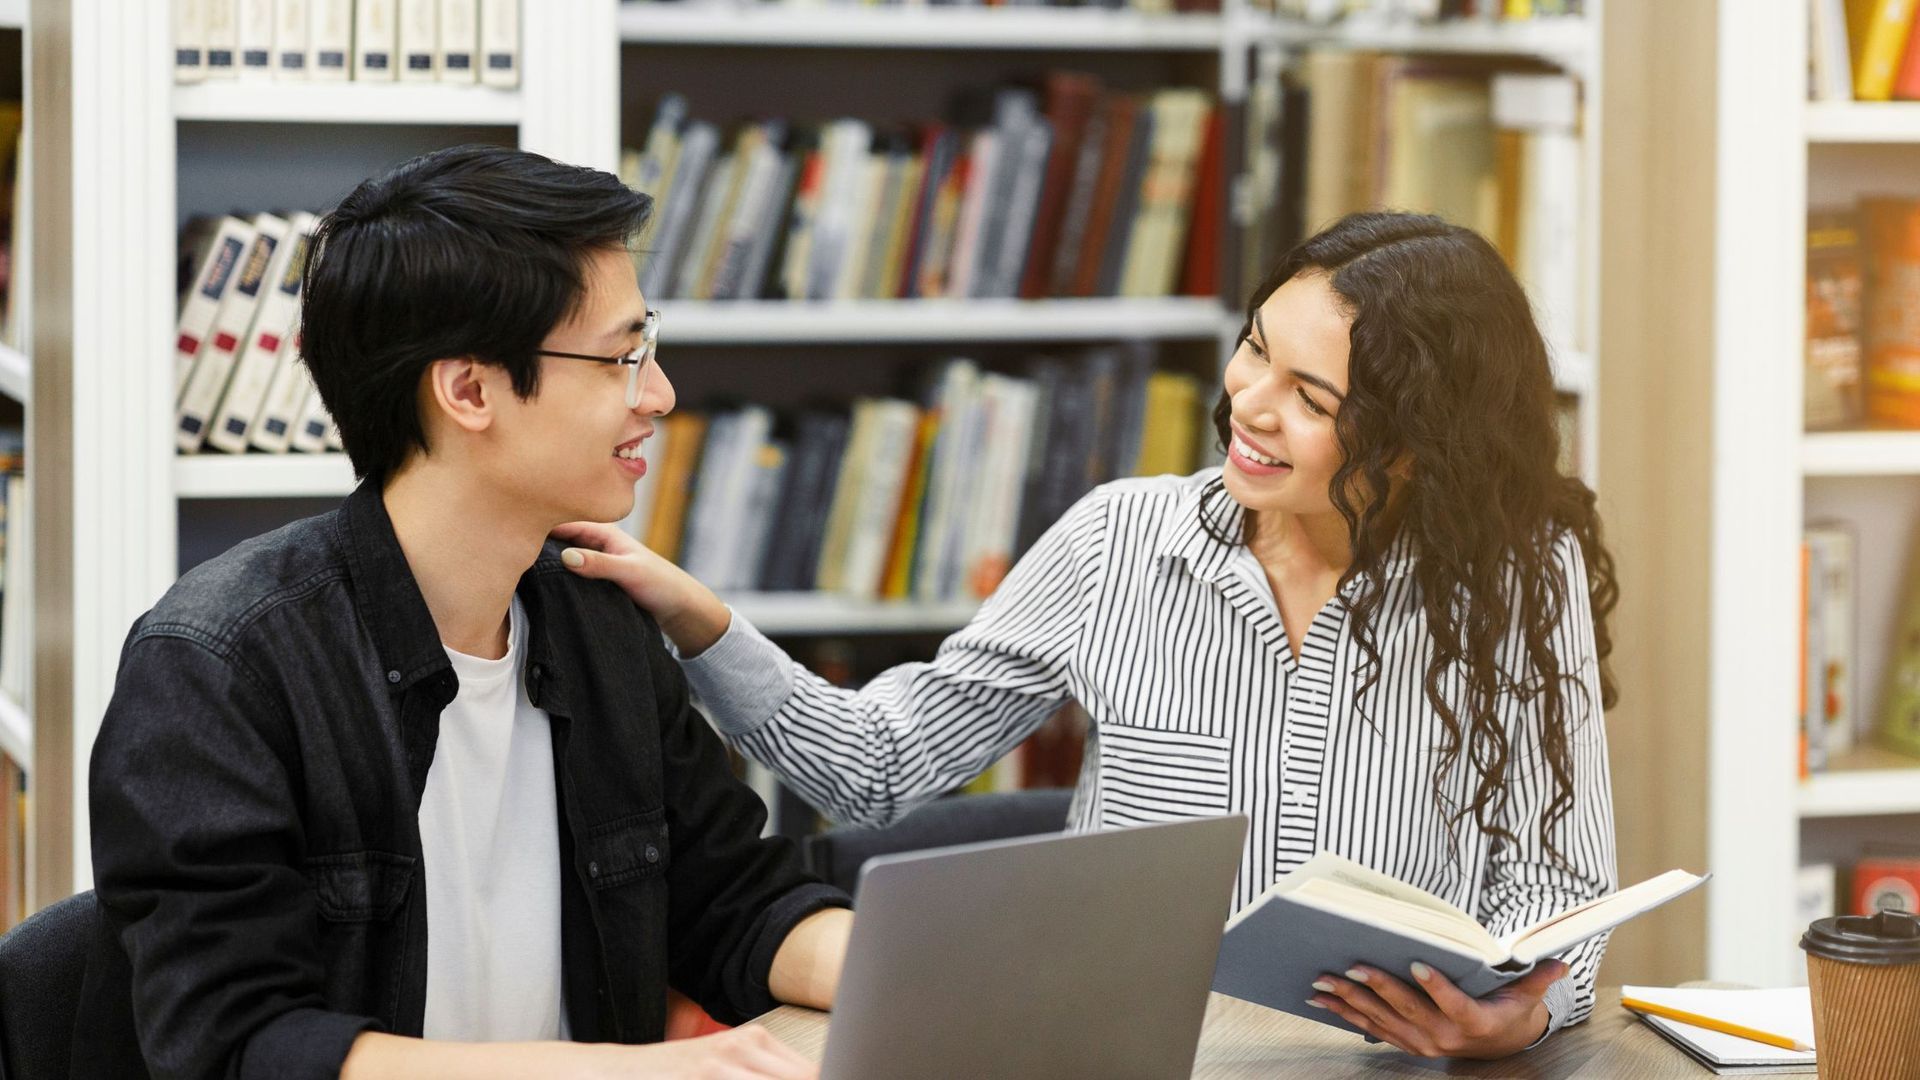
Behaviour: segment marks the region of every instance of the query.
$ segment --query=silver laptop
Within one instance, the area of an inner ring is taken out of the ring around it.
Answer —
[[[1238,815],[1087,834],[1025,838],[874,858],[862,869],[854,929],[831,1020],[822,1069],[823,1080],[901,1080],[905,1078],[1156,1080],[1190,1077],[1247,821]]]

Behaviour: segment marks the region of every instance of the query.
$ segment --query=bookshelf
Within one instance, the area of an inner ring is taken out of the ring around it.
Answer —
[[[0,393],[23,405],[29,402],[31,380],[31,372],[28,357],[19,350],[4,344],[0,344]]]
[[[33,726],[31,718],[25,709],[8,695],[0,692],[0,750],[17,763],[30,763],[33,759]]]
[[[1884,431],[1809,433],[1802,438],[1801,469],[1807,478],[1884,477],[1920,476],[1920,432]]]
[[[1920,142],[1920,103],[1898,102],[1857,103],[1851,102],[1809,102],[1805,108],[1805,138],[1809,144],[1868,144],[1872,143],[1905,144]]]
[[[36,165],[35,249],[54,253],[34,298],[32,396],[46,408],[36,416],[37,549],[49,556],[36,611],[50,631],[38,641],[34,701],[43,721],[34,749],[46,778],[37,777],[35,906],[87,886],[85,763],[128,624],[169,586],[211,508],[341,496],[353,481],[341,455],[174,456],[169,374],[175,229],[191,212],[323,203],[359,178],[434,145],[486,136],[611,171],[625,142],[622,111],[638,108],[628,56],[684,69],[724,57],[765,69],[843,73],[849,58],[874,59],[921,82],[963,78],[977,85],[1060,56],[1102,70],[1152,72],[1133,81],[1211,85],[1229,102],[1244,99],[1252,48],[1313,44],[1530,58],[1585,72],[1600,54],[1595,23],[1526,27],[1307,27],[1257,15],[1235,0],[1219,15],[1150,16],[1099,10],[724,10],[587,0],[545,6],[523,26],[524,85],[515,93],[468,87],[172,83],[166,4],[126,9],[115,0],[34,0],[36,130],[54,133]],[[663,304],[669,368],[719,368],[741,354],[791,343],[841,349],[861,358],[897,346],[1035,346],[1152,338],[1213,378],[1239,326],[1238,302],[1178,298],[1017,303]],[[728,598],[767,632],[790,635],[939,634],[965,624],[976,604],[861,603],[817,594],[743,594]],[[1593,416],[1599,347],[1591,325],[1580,341],[1558,351],[1557,378]],[[1584,121],[1588,172],[1598,170],[1598,94],[1589,90]],[[1593,244],[1582,244],[1588,284],[1595,289]],[[695,99],[696,107],[727,115],[731,102]],[[767,93],[754,79],[734,96]],[[1586,235],[1598,228],[1590,199]]]
[[[0,0],[0,29],[23,29],[26,24],[28,0]]]

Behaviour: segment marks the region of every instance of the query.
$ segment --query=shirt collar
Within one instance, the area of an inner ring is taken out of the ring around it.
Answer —
[[[1201,581],[1216,582],[1229,573],[1235,556],[1244,549],[1243,534],[1246,511],[1225,488],[1217,468],[1205,471],[1205,480],[1190,487],[1174,502],[1168,527],[1162,531],[1154,549],[1156,566],[1171,558],[1184,561],[1190,574]],[[1410,574],[1417,560],[1416,546],[1409,531],[1403,529],[1388,547],[1379,575],[1384,582]],[[1231,542],[1220,540],[1221,536],[1232,538]]]

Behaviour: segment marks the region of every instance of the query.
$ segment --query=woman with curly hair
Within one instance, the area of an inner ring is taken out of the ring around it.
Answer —
[[[1123,480],[1095,489],[1052,526],[965,628],[946,641],[933,661],[893,667],[856,692],[832,687],[791,660],[692,578],[610,526],[572,525],[559,532],[576,573],[615,580],[661,621],[711,717],[729,739],[838,820],[879,824],[982,773],[1071,697],[1093,720],[1069,824],[1085,830],[1237,811],[1252,822],[1233,901],[1236,910],[1320,850],[1331,850],[1434,893],[1503,934],[1616,887],[1603,709],[1613,702],[1605,621],[1617,595],[1591,489],[1559,473],[1550,358],[1521,287],[1485,239],[1433,217],[1371,212],[1349,216],[1295,248],[1255,293],[1213,417],[1227,463],[1189,476]],[[1590,1011],[1604,936],[1486,997],[1470,998],[1429,968],[1327,972],[1311,1002],[1414,1055],[1500,1057],[1528,1047]]]

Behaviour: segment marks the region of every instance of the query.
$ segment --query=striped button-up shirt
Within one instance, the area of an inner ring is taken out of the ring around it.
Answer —
[[[1295,657],[1264,570],[1245,545],[1219,542],[1202,524],[1203,511],[1226,536],[1238,536],[1243,510],[1215,483],[1216,468],[1193,475],[1119,481],[1091,492],[1045,534],[965,628],[946,640],[932,661],[892,667],[857,692],[832,686],[789,659],[736,614],[721,641],[683,665],[703,705],[723,735],[839,821],[880,824],[975,777],[1024,739],[1071,697],[1092,720],[1069,826],[1085,830],[1226,813],[1246,814],[1251,824],[1232,899],[1236,911],[1319,850],[1331,850],[1431,892],[1503,935],[1616,888],[1608,769],[1586,570],[1576,543],[1563,536],[1553,549],[1568,601],[1550,645],[1574,683],[1566,687],[1574,802],[1553,837],[1566,863],[1555,863],[1541,839],[1538,817],[1554,793],[1541,747],[1538,705],[1505,697],[1497,703],[1512,749],[1500,822],[1517,840],[1496,840],[1445,809],[1470,804],[1475,776],[1463,753],[1435,782],[1444,726],[1423,691],[1432,647],[1407,545],[1399,545],[1383,569],[1384,595],[1373,624],[1381,662],[1377,684],[1362,695],[1363,656],[1351,632],[1346,589],[1316,614]],[[1572,971],[1547,994],[1553,1029],[1582,1018],[1590,1009],[1604,935],[1565,956]],[[1503,671],[1525,672],[1517,630],[1500,647]]]

